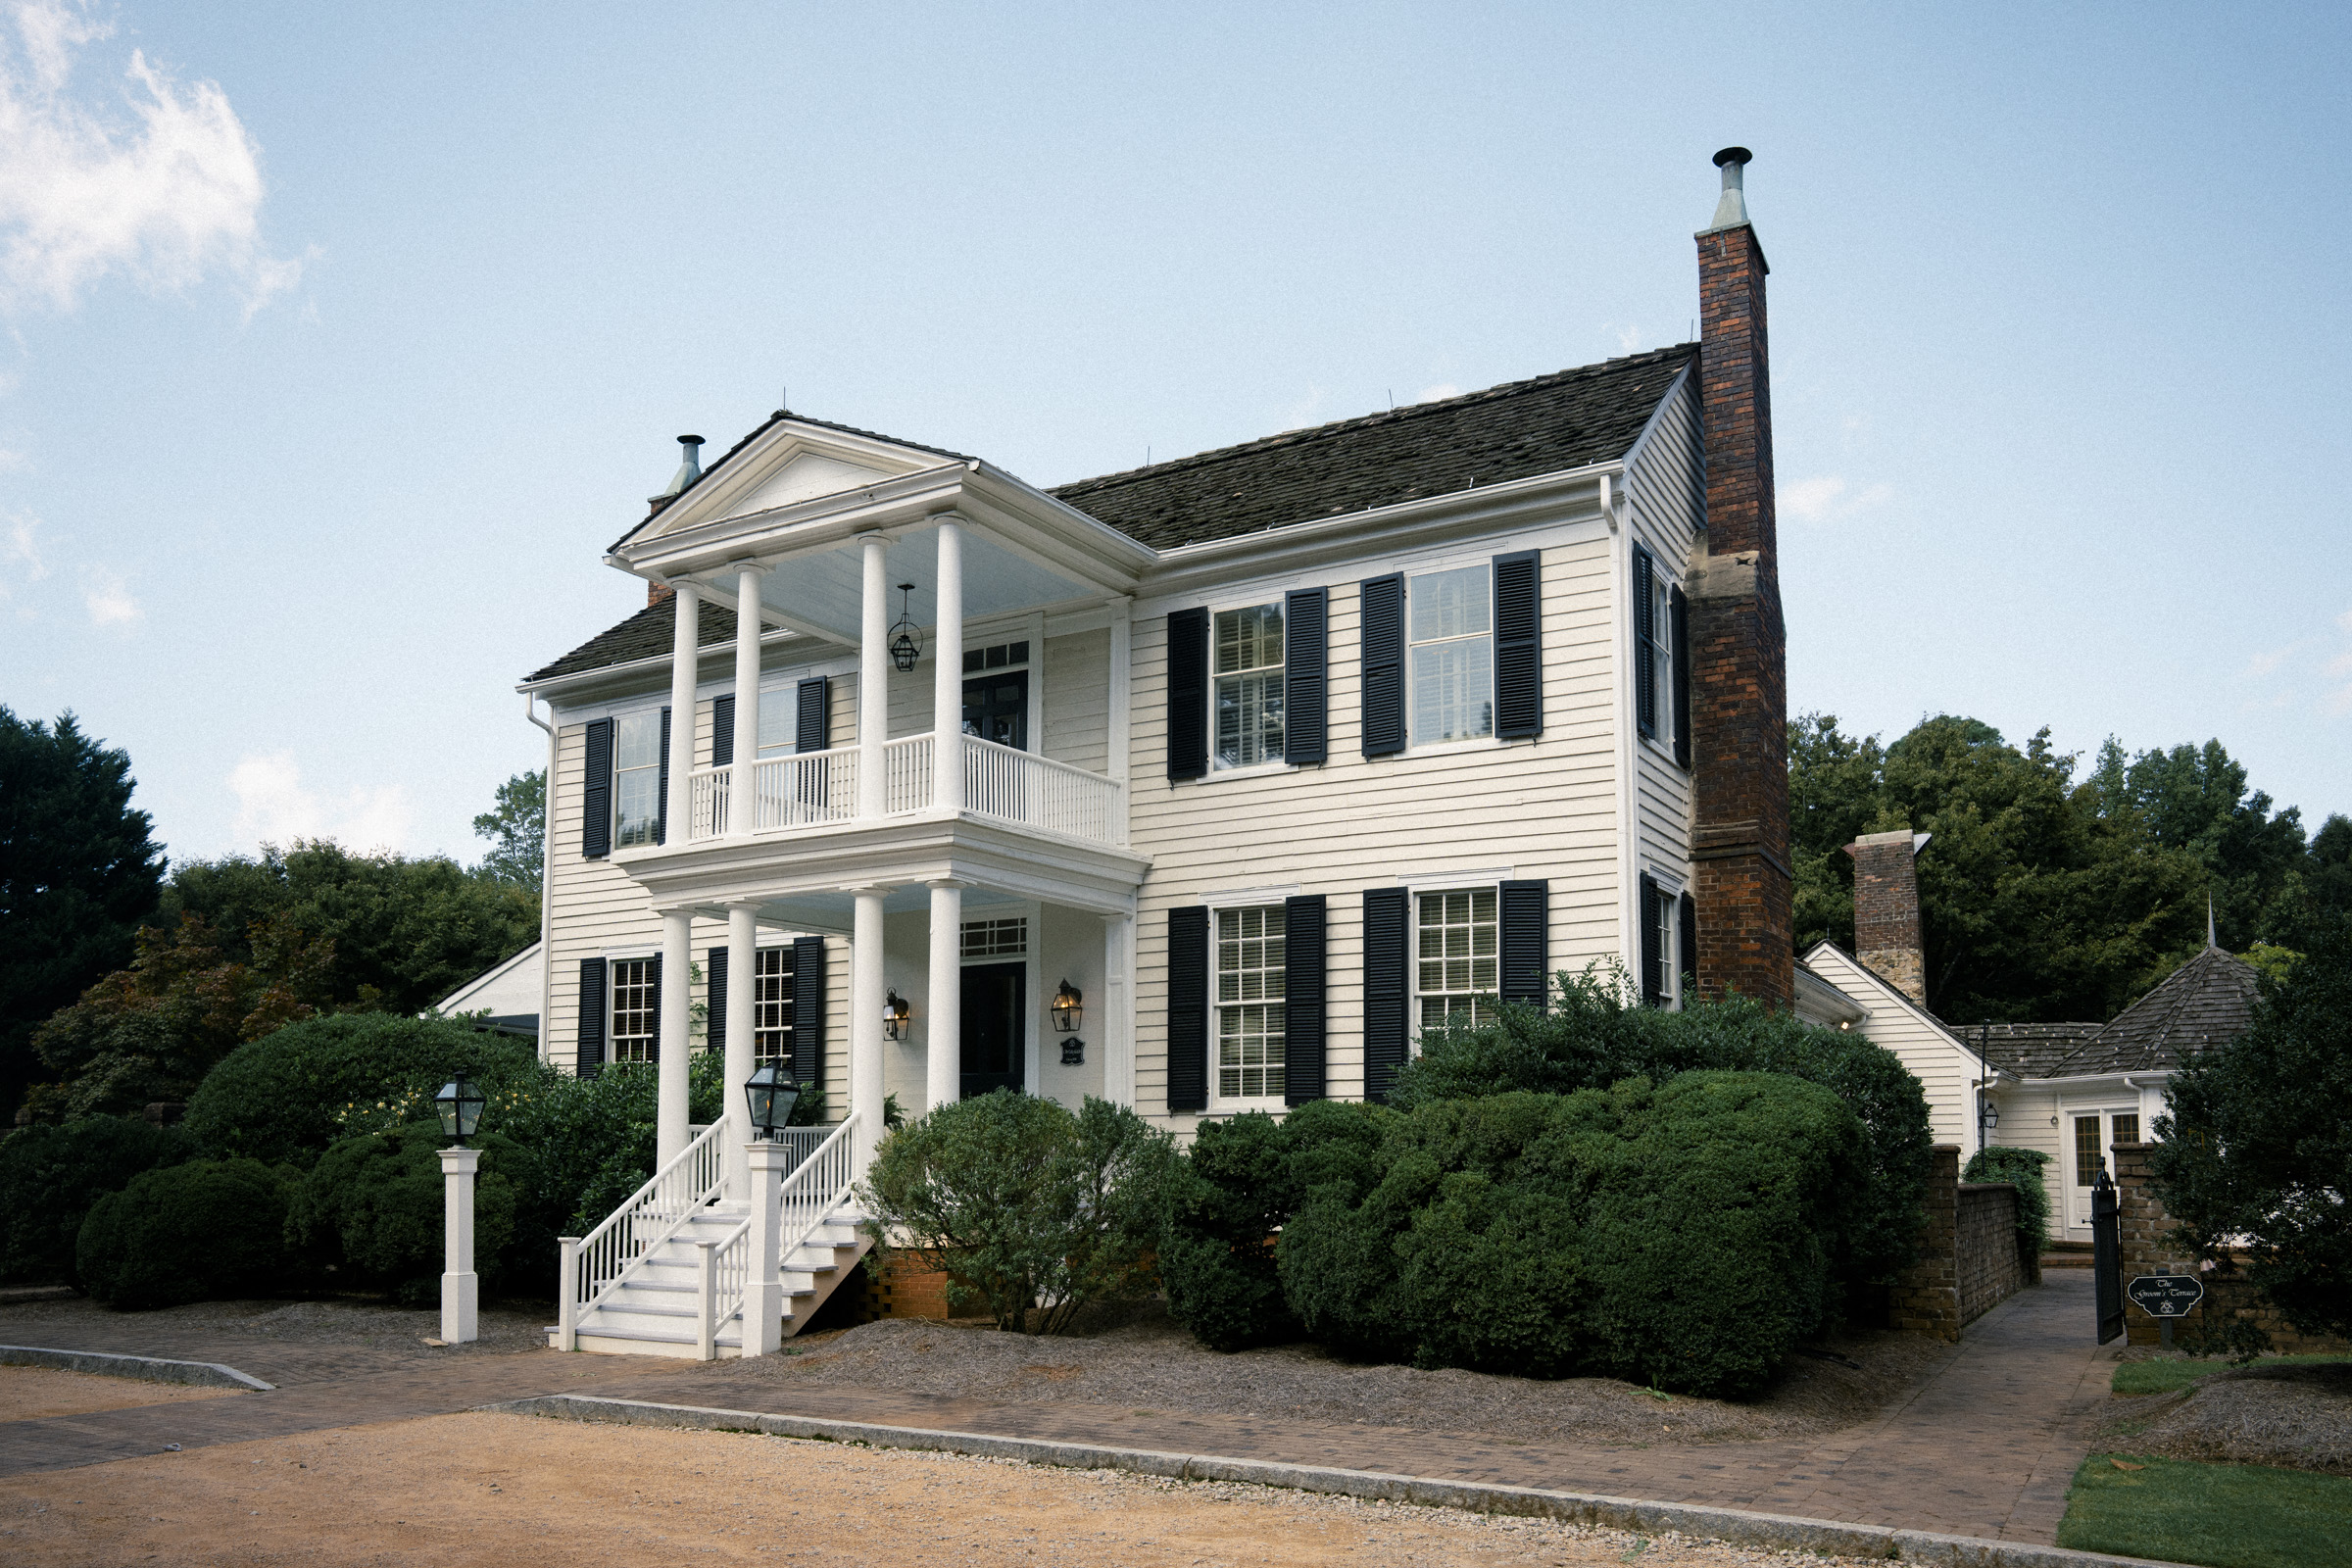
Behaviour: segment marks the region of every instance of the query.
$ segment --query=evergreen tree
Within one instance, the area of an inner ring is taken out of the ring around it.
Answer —
[[[104,974],[130,961],[138,925],[156,907],[164,851],[152,841],[150,815],[129,806],[134,785],[127,754],[85,737],[70,711],[51,724],[24,721],[0,706],[0,1121],[12,1113],[38,1068],[30,1041],[37,1025]]]

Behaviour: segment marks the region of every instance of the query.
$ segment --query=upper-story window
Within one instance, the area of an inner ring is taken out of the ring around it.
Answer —
[[[614,842],[621,848],[656,844],[661,813],[660,783],[662,722],[659,710],[646,710],[618,716],[614,722],[613,749],[613,779]]]
[[[1266,1101],[1283,1097],[1285,1090],[1286,1002],[1287,990],[1286,906],[1278,906],[1221,909],[1216,914],[1217,1057],[1216,1098],[1222,1102]]]
[[[1494,998],[1499,986],[1499,926],[1497,890],[1493,887],[1425,892],[1418,895],[1415,985],[1418,1026],[1425,1030],[1443,1025],[1450,1015],[1475,1024],[1493,1021]]]
[[[1491,568],[1483,564],[1411,576],[1407,585],[1411,696],[1410,740],[1417,745],[1492,737],[1494,733],[1494,684]]]
[[[1248,767],[1282,761],[1284,754],[1284,684],[1285,662],[1283,606],[1279,603],[1215,613],[1213,627],[1213,659],[1215,716],[1214,765],[1219,768]]]
[[[757,743],[759,755],[762,758],[792,754],[798,750],[798,714],[792,692],[762,692],[759,715]]]

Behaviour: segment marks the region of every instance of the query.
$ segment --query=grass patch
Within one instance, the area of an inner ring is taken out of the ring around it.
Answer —
[[[2092,1454],[2077,1472],[2057,1538],[2060,1546],[2224,1568],[2312,1568],[2318,1564],[2352,1564],[2352,1479],[2263,1466],[2215,1464],[2132,1455]],[[2117,1459],[2139,1468],[2120,1469]]]
[[[2111,1392],[2118,1396],[2144,1396],[2168,1393],[2183,1388],[2233,1364],[2226,1358],[2150,1359],[2119,1364],[2112,1377]],[[2306,1363],[2342,1362],[2352,1360],[2352,1356],[2337,1354],[2265,1356],[2253,1364],[2264,1366]]]

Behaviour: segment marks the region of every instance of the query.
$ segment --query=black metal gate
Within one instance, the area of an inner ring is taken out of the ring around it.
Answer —
[[[2121,1272],[2118,1199],[2114,1184],[2103,1166],[2095,1175],[2091,1198],[2091,1223],[2094,1250],[2093,1262],[2098,1338],[2102,1346],[2126,1334],[2123,1285]]]

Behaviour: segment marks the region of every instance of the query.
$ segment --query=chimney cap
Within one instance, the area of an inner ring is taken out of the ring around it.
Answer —
[[[682,446],[699,446],[706,443],[704,437],[694,434],[684,434],[675,438]]]
[[[1720,150],[1713,156],[1713,163],[1719,168],[1729,164],[1744,165],[1752,161],[1754,155],[1748,149],[1739,146],[1731,146]]]

